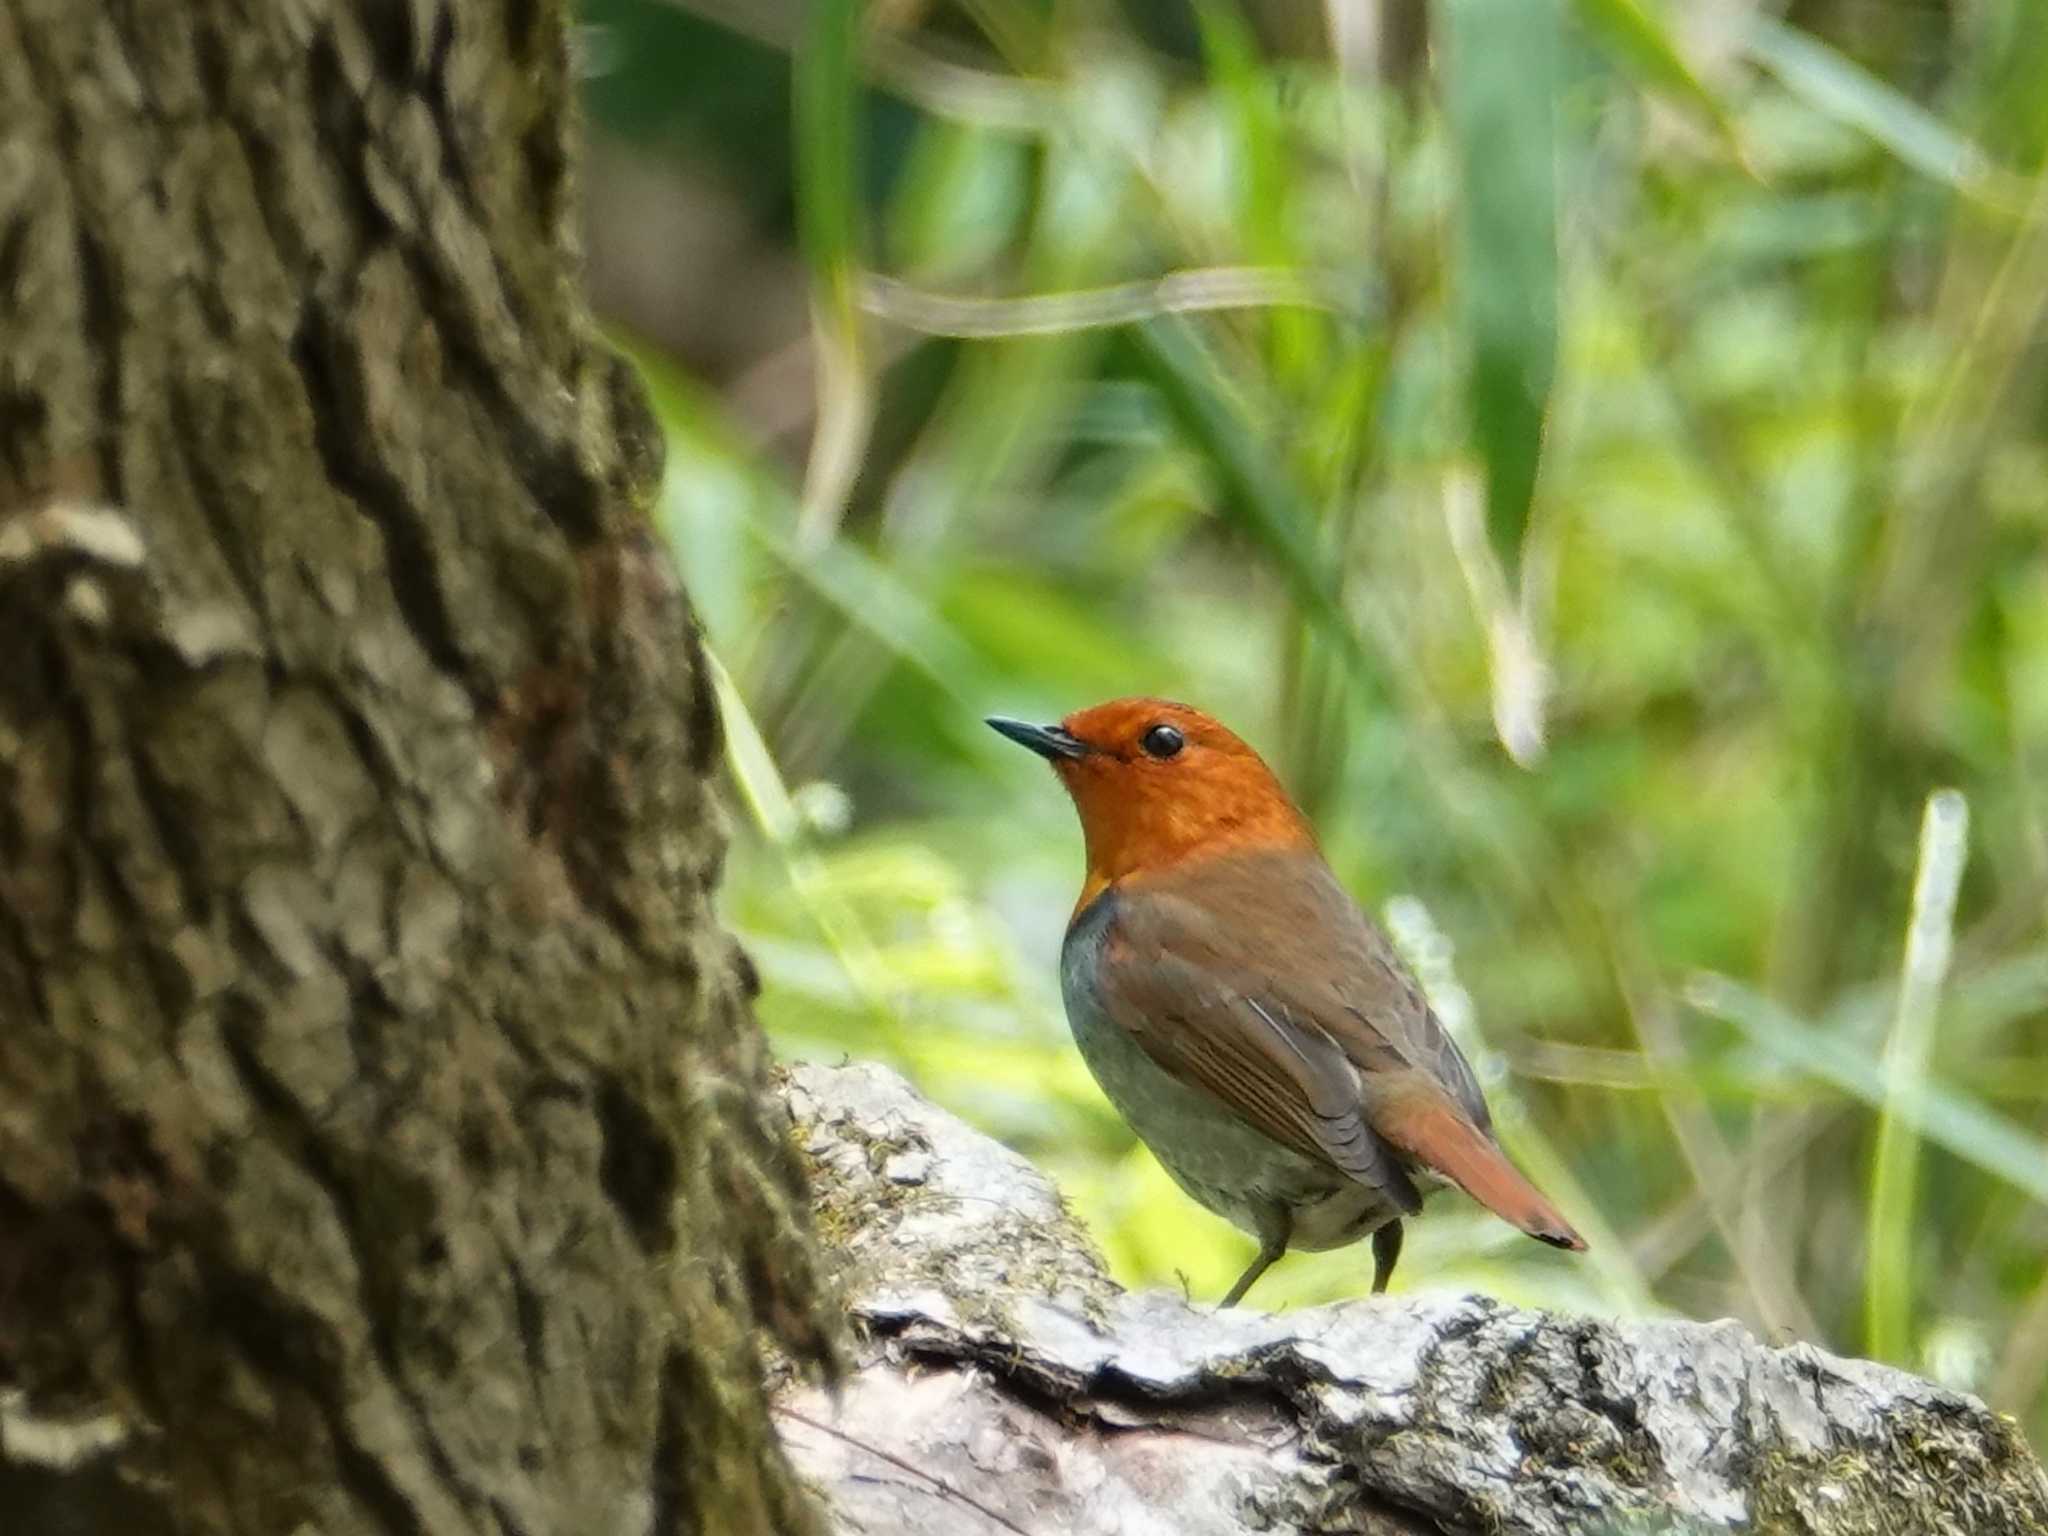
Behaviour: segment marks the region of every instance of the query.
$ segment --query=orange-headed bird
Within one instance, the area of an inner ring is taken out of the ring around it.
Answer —
[[[1584,1249],[1582,1238],[1501,1152],[1475,1076],[1384,934],[1352,901],[1321,856],[1313,831],[1258,754],[1220,723],[1183,704],[1133,697],[1081,710],[1053,727],[991,717],[992,728],[1049,760],[1077,807],[1085,838],[1087,873],[1062,946],[1062,995],[1077,1045],[1106,1095],[1187,1194],[1255,1237],[1260,1251],[1221,1303],[1230,1307],[1288,1249],[1326,1250],[1373,1236],[1375,1293],[1384,1290],[1402,1247],[1401,1218],[1419,1211],[1424,1189],[1449,1181],[1525,1233],[1561,1248]]]

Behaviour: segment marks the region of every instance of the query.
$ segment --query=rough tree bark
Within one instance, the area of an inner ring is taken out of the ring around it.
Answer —
[[[750,973],[709,910],[723,839],[706,785],[718,753],[713,692],[680,595],[646,529],[659,443],[634,379],[594,341],[578,296],[565,5],[543,0],[0,0],[0,1442],[5,1528],[357,1533],[749,1532],[806,1528],[805,1505],[768,1433],[755,1341],[763,1330],[799,1362],[829,1358],[792,1159],[756,1116],[763,1065],[748,1010]],[[91,1450],[113,1476],[48,1490],[33,1467]]]

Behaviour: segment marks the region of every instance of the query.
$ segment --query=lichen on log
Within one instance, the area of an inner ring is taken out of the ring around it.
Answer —
[[[785,1443],[847,1536],[1011,1531],[1196,1536],[1288,1530],[1406,1533],[1785,1532],[1805,1536],[2048,1532],[2048,1479],[2013,1426],[1976,1400],[1897,1370],[1800,1346],[1770,1348],[1734,1322],[1612,1321],[1526,1311],[1477,1296],[1424,1294],[1364,1299],[1280,1314],[1216,1310],[1167,1293],[1119,1291],[1038,1170],[925,1101],[885,1068],[794,1067],[783,1088],[860,1341],[855,1368],[837,1393],[786,1382],[776,1400]]]

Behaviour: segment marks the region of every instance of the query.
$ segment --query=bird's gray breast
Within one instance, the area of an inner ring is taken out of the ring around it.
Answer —
[[[1206,1091],[1178,1080],[1158,1065],[1104,1004],[1100,980],[1103,951],[1115,922],[1118,897],[1112,888],[1098,897],[1072,923],[1062,951],[1062,997],[1077,1046],[1104,1094],[1182,1188],[1200,1203],[1249,1232],[1259,1234],[1275,1206],[1294,1212],[1298,1228],[1329,1227],[1328,1231],[1300,1230],[1294,1246],[1313,1247],[1353,1240],[1392,1212],[1375,1192],[1267,1137]],[[1303,1220],[1327,1205],[1323,1221]]]

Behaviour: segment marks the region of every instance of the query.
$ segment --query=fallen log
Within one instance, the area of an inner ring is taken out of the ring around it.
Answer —
[[[1768,1347],[1735,1322],[1613,1321],[1528,1311],[1471,1295],[1382,1296],[1279,1314],[1215,1310],[1164,1292],[1126,1293],[1114,1284],[1046,1178],[1021,1157],[920,1098],[901,1078],[876,1065],[792,1068],[783,1087],[793,1135],[810,1165],[819,1231],[835,1262],[857,1339],[851,1369],[835,1393],[789,1376],[774,1399],[785,1445],[845,1536],[959,1536],[972,1532],[1126,1536],[1218,1536],[1298,1530],[1392,1536],[1765,1532],[1810,1536],[2048,1533],[2048,1479],[2013,1424],[1974,1399],[1897,1370],[1801,1346]]]

